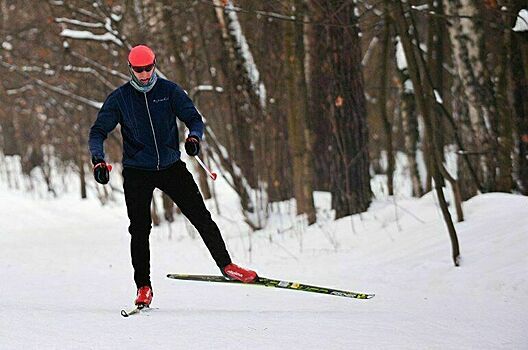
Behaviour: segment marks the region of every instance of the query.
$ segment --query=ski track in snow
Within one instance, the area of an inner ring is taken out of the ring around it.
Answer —
[[[217,269],[200,239],[190,238],[180,217],[173,225],[173,237],[169,240],[166,226],[154,228],[151,236],[152,274],[154,294],[153,310],[126,318],[120,316],[119,310],[131,307],[135,292],[129,258],[129,240],[125,207],[120,205],[101,207],[95,200],[81,201],[71,198],[49,200],[32,198],[26,194],[2,190],[0,206],[0,271],[3,301],[0,323],[0,349],[264,349],[287,348],[322,349],[515,349],[528,348],[528,215],[528,198],[509,194],[483,194],[463,204],[467,221],[457,224],[463,265],[456,269],[451,262],[450,241],[432,193],[419,200],[400,200],[397,204],[410,211],[424,223],[401,210],[395,219],[395,208],[390,201],[375,202],[369,212],[354,217],[354,234],[350,217],[307,228],[302,235],[302,247],[297,233],[272,234],[260,231],[253,235],[251,260],[247,251],[248,240],[243,233],[231,231],[223,234],[235,262],[256,269],[262,276],[375,294],[372,300],[358,300],[269,288],[170,280],[164,277],[168,273],[218,274]],[[224,219],[217,218],[220,228],[230,227]],[[331,234],[338,246],[332,245]]]

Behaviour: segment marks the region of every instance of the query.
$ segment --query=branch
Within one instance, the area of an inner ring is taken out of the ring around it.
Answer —
[[[119,46],[123,46],[123,42],[119,39],[113,34],[109,32],[102,34],[95,34],[89,31],[82,31],[67,29],[63,29],[59,35],[68,38],[75,39],[90,40],[107,42],[109,41]]]
[[[66,90],[47,83],[37,78],[36,78],[25,72],[18,67],[14,65],[8,63],[0,59],[0,66],[5,68],[10,71],[13,71],[35,82],[37,85],[73,99],[86,105],[95,108],[99,110],[103,104],[100,102],[94,101],[78,95],[72,93]]]
[[[117,87],[113,85],[113,84],[106,79],[96,70],[90,67],[81,67],[69,65],[65,65],[67,66],[64,66],[64,71],[69,71],[83,73],[91,74],[93,75],[100,81],[109,88],[113,90]]]
[[[85,22],[73,19],[65,18],[57,18],[56,17],[55,22],[60,23],[66,23],[89,28],[104,28],[104,24],[100,23]]]
[[[82,60],[87,63],[91,64],[91,65],[100,69],[105,72],[122,79],[127,82],[130,78],[129,76],[113,69],[110,69],[96,61],[81,54],[75,51],[71,50],[72,51],[69,51],[72,55]]]
[[[32,90],[34,87],[35,86],[31,84],[27,84],[19,88],[6,90],[6,94],[9,95],[13,95],[25,92],[25,91]]]

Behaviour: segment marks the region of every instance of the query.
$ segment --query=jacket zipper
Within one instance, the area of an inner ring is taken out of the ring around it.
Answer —
[[[152,131],[155,145],[157,156],[157,170],[160,170],[160,158],[159,151],[157,143],[156,136],[153,125],[153,123],[149,108],[147,97],[147,93],[145,91],[144,94],[146,105],[147,110]]]

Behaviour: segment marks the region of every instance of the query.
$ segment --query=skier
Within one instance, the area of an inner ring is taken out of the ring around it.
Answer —
[[[212,256],[225,278],[250,283],[257,279],[256,272],[242,268],[232,263],[219,229],[206,208],[203,199],[195,182],[185,163],[180,158],[178,130],[176,122],[176,117],[183,121],[190,131],[185,141],[185,150],[189,156],[197,156],[200,150],[200,141],[203,136],[204,126],[201,116],[186,93],[175,83],[159,77],[155,72],[156,60],[154,52],[146,45],[139,45],[132,48],[128,56],[128,63],[131,80],[115,90],[109,95],[101,108],[89,134],[89,148],[91,153],[95,180],[102,185],[108,183],[111,167],[106,163],[103,144],[109,133],[120,123],[123,142],[123,184],[127,211],[130,222],[128,230],[131,236],[131,255],[137,292],[136,305],[149,306],[153,296],[150,274],[150,261],[149,238],[151,223],[150,206],[154,189],[159,188],[173,200],[198,231]]]

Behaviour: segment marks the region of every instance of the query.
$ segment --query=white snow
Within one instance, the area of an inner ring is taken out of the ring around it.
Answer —
[[[122,21],[120,20],[124,17],[120,14],[118,14],[112,13],[111,16],[112,20],[116,22]]]
[[[411,5],[411,8],[418,11],[422,11],[427,10],[429,9],[429,5],[427,4],[421,4],[423,5],[419,5],[417,6]]]
[[[373,52],[373,48],[376,46],[379,41],[378,37],[376,36],[374,36],[371,40],[365,53],[361,62],[362,67],[363,66],[366,66]]]
[[[414,93],[413,83],[412,83],[411,79],[406,79],[404,82],[404,92],[407,93]]]
[[[87,22],[77,20],[68,18],[64,18],[60,17],[61,18],[57,18],[54,20],[58,23],[66,23],[79,26],[90,28],[100,28],[104,27],[103,23],[99,23]]]
[[[0,320],[0,348],[4,349],[284,349],[381,349],[519,349],[528,347],[528,215],[528,197],[497,193],[481,195],[463,204],[467,221],[457,224],[462,257],[461,267],[452,265],[449,239],[435,196],[431,192],[420,199],[391,198],[375,200],[368,212],[334,221],[328,193],[315,192],[319,223],[309,227],[299,218],[292,216],[296,206],[291,202],[273,204],[268,229],[249,235],[235,197],[220,177],[216,185],[221,214],[213,210],[213,201],[207,204],[221,229],[234,262],[255,269],[263,276],[376,294],[372,300],[356,300],[308,293],[248,286],[236,286],[166,280],[166,273],[219,273],[204,245],[180,216],[170,229],[165,225],[154,228],[151,235],[152,273],[154,292],[153,311],[126,319],[120,316],[119,309],[131,306],[135,292],[129,258],[128,220],[122,199],[102,207],[94,198],[94,187],[89,187],[89,200],[80,201],[74,192],[54,200],[38,191],[30,194],[7,189],[4,165],[0,164],[0,275],[2,279],[2,316]],[[79,180],[72,179],[64,184],[71,189]],[[23,179],[15,179],[21,188],[25,188]],[[16,171],[15,164],[9,163],[11,171]]]
[[[6,41],[3,41],[1,47],[2,45],[2,48],[8,51],[11,51],[13,49],[13,45],[10,43]]]
[[[34,88],[35,87],[31,84],[28,84],[16,89],[12,89],[6,90],[6,94],[9,95],[13,95],[25,92]]]
[[[239,22],[237,14],[234,10],[234,4],[229,0],[226,6],[226,15],[228,16],[229,20],[228,28],[230,33],[234,38],[236,42],[236,46],[240,49],[244,60],[243,64],[251,83],[252,87],[259,99],[260,104],[263,109],[266,109],[267,92],[264,84],[260,79],[260,74],[246,39]]]
[[[443,100],[439,92],[435,89],[434,88],[434,93],[435,99],[437,103],[442,104],[443,102]]]
[[[396,57],[397,67],[399,70],[403,70],[407,68],[407,63],[402,43],[399,36],[396,37],[397,42],[396,47]]]
[[[222,87],[209,85],[200,85],[193,87],[190,91],[189,96],[191,96],[191,99],[196,93],[197,92],[201,92],[214,91],[220,93],[224,92],[224,90]]]
[[[122,41],[113,34],[108,32],[104,34],[95,34],[89,31],[83,31],[77,30],[65,29],[61,31],[60,36],[76,39],[92,40],[99,41],[110,41],[115,43],[116,45],[121,46],[123,45]]]
[[[520,32],[524,31],[528,31],[528,10],[526,9],[521,9],[519,13],[514,27],[513,30],[514,31]]]

